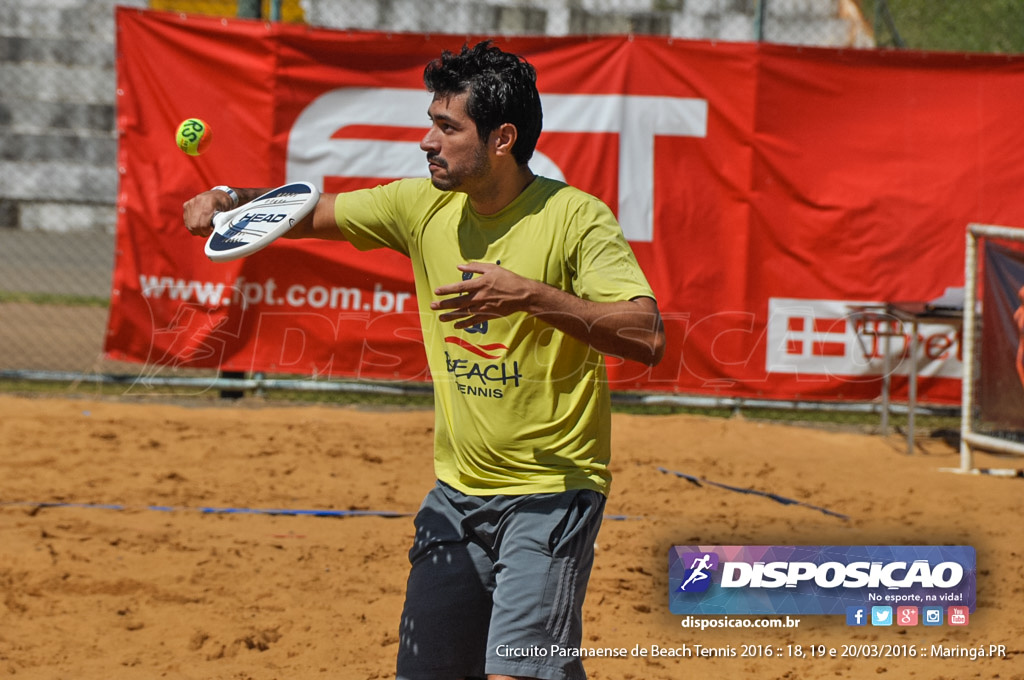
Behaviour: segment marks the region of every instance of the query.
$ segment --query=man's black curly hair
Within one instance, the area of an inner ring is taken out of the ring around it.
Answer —
[[[447,50],[427,65],[424,71],[424,80],[427,90],[437,95],[446,96],[467,93],[467,113],[476,125],[481,140],[486,141],[492,132],[504,123],[512,123],[517,129],[517,139],[513,148],[513,155],[519,165],[525,165],[532,156],[542,128],[542,108],[536,84],[536,72],[533,66],[517,55],[503,51],[486,40],[471,47],[464,45],[459,55]]]

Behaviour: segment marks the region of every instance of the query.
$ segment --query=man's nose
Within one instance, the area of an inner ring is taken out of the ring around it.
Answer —
[[[438,137],[434,128],[429,128],[421,140],[420,145],[421,150],[425,152],[436,152],[439,148]]]

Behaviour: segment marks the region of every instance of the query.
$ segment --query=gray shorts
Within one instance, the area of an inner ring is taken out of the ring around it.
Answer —
[[[415,520],[416,534],[409,556],[411,567],[401,624],[397,671],[398,680],[454,680],[458,678],[483,678],[490,673],[554,680],[583,680],[586,676],[577,653],[582,639],[582,605],[594,558],[594,545],[603,516],[605,497],[592,489],[518,496],[467,496],[439,482],[425,499]]]

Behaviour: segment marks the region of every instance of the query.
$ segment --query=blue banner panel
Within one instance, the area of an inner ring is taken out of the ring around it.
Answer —
[[[987,240],[984,247],[983,282],[981,289],[981,333],[979,343],[981,367],[977,379],[978,425],[983,430],[1008,430],[1017,434],[1024,429],[1024,253],[1017,248],[999,244]]]

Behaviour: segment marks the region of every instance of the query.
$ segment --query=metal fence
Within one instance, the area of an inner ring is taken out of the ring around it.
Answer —
[[[116,164],[114,41],[114,4],[226,16],[249,16],[336,28],[496,35],[653,34],[685,39],[768,42],[868,49],[893,48],[1024,53],[1024,2],[1013,0],[440,0],[165,0],[0,0],[0,241],[0,377],[45,375],[37,371],[67,371],[79,377],[130,375],[139,367],[113,364],[102,356],[113,256],[118,174]]]

